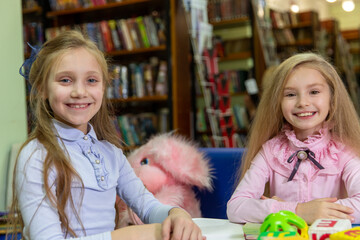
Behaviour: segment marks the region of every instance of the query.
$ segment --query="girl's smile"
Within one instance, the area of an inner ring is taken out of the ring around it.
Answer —
[[[90,120],[99,110],[101,105],[104,91],[102,72],[100,66],[94,56],[88,51],[83,48],[79,48],[70,50],[63,55],[54,70],[54,74],[51,75],[48,81],[48,91],[47,96],[52,110],[56,119],[82,131],[86,134],[87,132],[87,125]]]
[[[313,115],[317,113],[315,112],[303,112],[301,113],[295,113],[295,115],[301,118],[304,118],[313,116]]]
[[[305,140],[308,136],[317,132],[322,126],[322,124],[325,120],[329,112],[330,106],[330,89],[325,79],[317,70],[306,67],[299,67],[291,73],[285,85],[281,106],[284,117],[288,123],[292,125],[296,135],[299,140]]]

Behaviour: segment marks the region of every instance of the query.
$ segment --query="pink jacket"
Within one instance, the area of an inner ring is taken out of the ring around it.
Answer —
[[[282,133],[265,143],[260,151],[254,158],[250,168],[246,173],[244,177],[237,187],[227,205],[227,214],[230,221],[239,223],[248,222],[262,222],[267,215],[282,210],[289,210],[294,212],[298,203],[307,202],[315,199],[327,197],[338,197],[337,203],[350,207],[354,210],[355,223],[360,223],[360,160],[342,144],[332,139],[327,128],[321,129],[320,134],[312,136],[303,142],[298,140],[295,135],[294,131],[285,128]],[[286,161],[296,150],[307,148],[315,153],[315,159],[325,168],[321,170],[313,163],[307,159],[302,161],[292,181],[287,181],[297,161],[296,156],[290,164]],[[261,200],[260,198],[263,194],[265,185],[268,181],[270,185],[270,196],[277,196],[286,202],[282,202],[271,199]]]

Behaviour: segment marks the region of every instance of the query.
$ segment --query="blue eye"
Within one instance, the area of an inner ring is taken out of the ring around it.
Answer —
[[[145,158],[139,163],[142,165],[148,165],[149,164],[149,160],[146,158]]]
[[[66,78],[62,79],[61,78],[60,82],[66,83],[70,82],[70,79]]]
[[[97,81],[97,80],[93,78],[89,78],[91,79],[88,79],[88,82],[92,83],[96,83]]]

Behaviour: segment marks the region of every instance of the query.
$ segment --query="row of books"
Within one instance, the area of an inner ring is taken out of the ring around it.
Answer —
[[[281,28],[298,25],[300,21],[299,16],[298,14],[290,11],[291,12],[282,12],[271,10],[270,11],[270,17],[272,21],[274,29],[275,28]]]
[[[245,17],[249,17],[250,15],[250,5],[249,7],[250,1],[248,0],[209,0],[208,3],[208,17],[210,22],[228,20]]]
[[[234,147],[239,148],[246,148],[247,136],[246,134],[234,133],[232,137],[233,138],[234,146]],[[199,138],[199,141],[201,146],[211,148],[216,145],[215,141],[212,137],[205,134],[201,134]],[[224,147],[226,146],[221,146]]]
[[[35,0],[23,0],[22,3],[22,8],[25,9],[29,9],[34,8],[39,6],[38,2]]]
[[[134,17],[126,19],[106,20],[93,23],[85,23],[78,25],[68,25],[57,28],[47,28],[45,32],[46,38],[48,40],[54,38],[61,32],[74,28],[79,29],[86,34],[98,45],[99,49],[105,52],[110,52],[120,50],[131,50],[143,48],[155,47],[166,44],[165,24],[164,19],[156,15],[150,15]]]
[[[227,70],[221,72],[221,75],[224,75],[223,80],[228,81],[229,83],[229,94],[231,95],[239,93],[243,93],[247,91],[245,84],[245,80],[249,79],[250,75],[248,70]],[[201,90],[200,90],[198,85],[196,85],[196,95],[201,95]],[[220,97],[216,96],[211,98],[214,100],[219,98]]]
[[[118,135],[121,140],[125,143],[125,146],[139,146],[145,144],[148,140],[152,136],[159,133],[164,133],[169,131],[169,123],[168,125],[169,117],[169,113],[168,109],[164,108],[158,111],[158,113],[153,113],[127,114],[119,116],[114,117],[113,121]]]
[[[111,86],[107,90],[107,97],[110,99],[125,99],[129,97],[136,97],[155,96],[153,95],[162,96],[167,95],[168,91],[167,82],[168,82],[167,75],[167,62],[163,60],[160,60],[156,57],[151,57],[149,62],[133,63],[126,65],[115,64],[111,66],[110,72],[112,77],[112,82]]]
[[[49,2],[50,6],[53,11],[69,9],[80,8],[85,8],[97,6],[104,5],[108,3],[117,2],[121,2],[124,0],[49,0]]]
[[[223,72],[226,76],[226,80],[227,78],[230,83],[229,90],[230,93],[239,93],[246,92],[245,82],[249,77],[249,71],[247,70],[228,70]]]
[[[44,42],[43,33],[43,26],[41,22],[28,22],[23,25],[23,29],[24,47],[24,52],[26,55],[31,53],[31,49],[27,43],[31,44],[32,46],[36,46],[40,47]]]
[[[306,28],[297,28],[295,29],[286,28],[282,29],[274,29],[274,36],[277,44],[280,45],[297,44],[310,45],[318,39],[310,29]]]
[[[229,110],[225,113],[223,113],[219,111],[215,111],[215,115],[217,119],[217,123],[220,123],[221,119],[224,119],[224,121],[228,122],[230,117],[236,121],[232,121],[233,123],[233,127],[237,130],[245,130],[249,129],[250,124],[250,120],[245,106],[237,104],[233,104]],[[210,124],[211,118],[207,117],[209,116],[207,115],[212,113],[211,109],[202,108],[198,108],[196,114],[196,120],[197,118],[196,126],[196,130],[199,132],[207,132],[211,130],[211,128]],[[218,124],[215,125],[219,128],[222,127]]]

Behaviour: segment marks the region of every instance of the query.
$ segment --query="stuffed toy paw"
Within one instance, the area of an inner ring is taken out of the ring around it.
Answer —
[[[200,204],[195,195],[193,188],[194,186],[203,190],[212,190],[212,177],[208,159],[205,158],[204,154],[199,151],[194,143],[174,134],[167,133],[167,134],[156,135],[145,144],[130,154],[128,159],[136,174],[143,182],[146,188],[161,202],[168,205],[178,206],[186,210],[193,217],[201,217]],[[119,206],[120,227],[135,224],[142,224],[141,221],[122,201]]]

